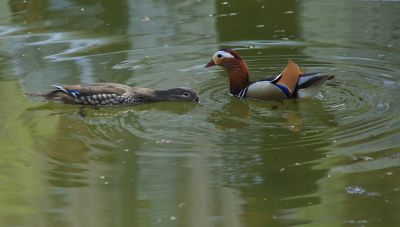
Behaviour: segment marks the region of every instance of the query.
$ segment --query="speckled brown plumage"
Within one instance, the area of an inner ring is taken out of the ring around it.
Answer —
[[[77,85],[53,85],[54,90],[45,93],[37,94],[33,94],[31,95],[46,97],[44,98],[60,101],[65,103],[87,105],[132,105],[163,101],[191,101],[198,102],[198,97],[196,93],[190,89],[184,88],[174,88],[162,90],[146,88],[131,87],[126,85],[113,83],[97,83],[99,84]]]

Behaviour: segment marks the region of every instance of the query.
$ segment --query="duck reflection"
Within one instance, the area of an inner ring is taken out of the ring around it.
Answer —
[[[286,120],[286,124],[281,126],[283,126],[295,132],[301,131],[303,122],[302,118],[298,109],[298,106],[296,105],[291,109],[287,109],[288,105],[283,102],[268,102],[257,100],[240,100],[234,97],[232,97],[229,103],[224,104],[221,110],[217,110],[213,112],[208,116],[206,120],[216,125],[216,127],[223,130],[226,129],[232,129],[237,128],[237,129],[249,127],[252,115],[253,114],[257,114],[257,108],[261,108],[269,111],[268,115],[274,115],[274,111],[283,114],[279,117]],[[289,103],[296,103],[296,100],[290,100]]]
[[[226,182],[228,186],[237,190],[244,201],[243,207],[246,211],[243,215],[244,222],[252,226],[262,226],[280,223],[300,224],[308,221],[294,219],[283,221],[288,213],[284,210],[300,207],[305,207],[320,203],[320,197],[312,195],[318,191],[318,181],[326,176],[328,170],[315,168],[319,161],[324,158],[330,144],[328,129],[337,124],[333,115],[324,109],[323,102],[317,99],[302,99],[277,103],[261,101],[253,101],[249,100],[244,102],[234,100],[224,105],[222,109],[211,113],[207,119],[222,130],[221,144],[226,147],[222,159],[226,168],[224,172]],[[267,214],[272,218],[264,218]],[[232,128],[240,129],[233,132]]]
[[[71,105],[62,104],[60,103],[48,102],[41,105],[28,108],[27,107],[27,111],[41,111],[48,110],[52,111],[56,114],[61,114],[67,110],[75,113],[70,116],[75,117],[87,118],[89,119],[95,117],[119,117],[131,112],[134,116],[136,111],[138,113],[146,111],[158,111],[170,113],[175,114],[185,114],[191,111],[197,107],[197,103],[183,103],[175,104],[172,106],[170,102],[146,104],[129,106],[93,106]]]

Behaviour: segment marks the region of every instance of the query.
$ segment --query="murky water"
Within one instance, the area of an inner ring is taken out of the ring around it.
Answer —
[[[113,1],[75,0],[49,1],[39,0],[15,1],[0,1],[0,226],[280,226],[296,225],[319,226],[398,226],[400,202],[400,116],[400,22],[398,1],[294,1],[213,1],[209,0],[189,1]],[[280,72],[289,58],[311,71],[324,71],[337,76],[323,88],[319,97],[278,103],[262,101],[241,101],[228,95],[226,72],[219,68],[203,69],[213,52],[222,47],[236,48],[249,65],[254,80]],[[45,102],[29,97],[24,93],[47,90],[54,83],[69,84],[95,82],[116,82],[135,86],[161,88],[178,87],[191,87],[200,93],[201,103],[161,103],[130,107],[92,108]]]

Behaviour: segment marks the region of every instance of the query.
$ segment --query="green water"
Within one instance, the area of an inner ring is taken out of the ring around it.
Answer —
[[[185,0],[178,1],[134,0],[130,1],[60,0],[1,0],[0,8],[0,226],[172,226],[250,226],[400,226],[400,190],[400,102],[400,1],[336,1],[256,0],[237,1]],[[337,77],[327,83],[318,97],[277,103],[262,101],[242,101],[228,95],[228,84],[225,72],[219,68],[203,68],[214,52],[223,47],[238,49],[248,64],[254,80],[279,73],[289,58],[310,71],[324,71]],[[112,82],[151,88],[190,87],[199,92],[201,103],[158,103],[131,107],[85,108],[49,102],[29,97],[24,93],[48,90],[51,84],[70,84]]]

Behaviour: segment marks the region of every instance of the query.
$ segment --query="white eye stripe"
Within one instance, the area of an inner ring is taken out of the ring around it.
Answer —
[[[224,58],[234,58],[234,56],[228,52],[224,51],[218,51],[214,53],[213,59]]]

